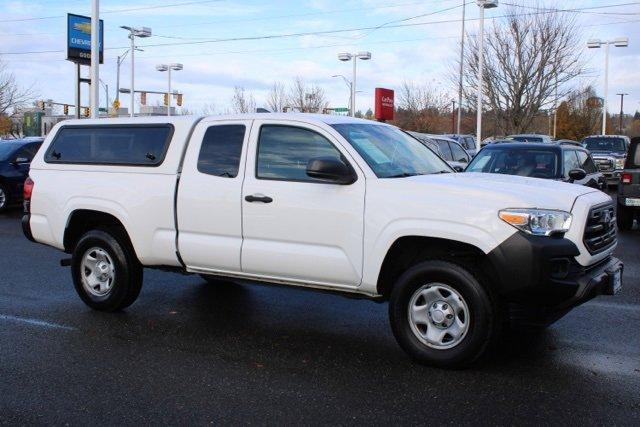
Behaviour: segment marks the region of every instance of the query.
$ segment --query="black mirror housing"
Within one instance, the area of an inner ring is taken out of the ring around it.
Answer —
[[[574,169],[570,170],[568,175],[570,180],[573,181],[577,181],[581,180],[585,178],[587,174],[586,174],[585,170],[581,169]]]
[[[349,185],[356,181],[356,174],[342,161],[334,157],[317,157],[309,160],[306,171],[308,176],[328,183],[333,183],[343,185]]]

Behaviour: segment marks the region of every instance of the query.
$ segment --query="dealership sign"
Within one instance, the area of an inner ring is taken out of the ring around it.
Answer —
[[[81,64],[90,65],[91,59],[91,18],[84,16],[72,14],[67,14],[67,60]],[[103,64],[104,36],[103,20],[100,20],[99,27],[99,62]]]
[[[393,120],[394,116],[394,91],[390,89],[380,88],[375,88],[375,119],[382,121],[389,120]]]

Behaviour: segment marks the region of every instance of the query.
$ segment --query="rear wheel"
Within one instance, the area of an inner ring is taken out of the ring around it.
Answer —
[[[631,230],[632,226],[633,226],[634,214],[633,210],[619,204],[618,203],[616,216],[618,229],[622,231],[626,231]]]
[[[92,230],[83,235],[74,249],[71,266],[74,285],[79,296],[87,305],[96,310],[109,312],[124,309],[133,303],[137,298],[141,289],[143,278],[143,270],[123,232],[117,228],[108,230]]]
[[[398,280],[392,292],[389,307],[389,312],[392,329],[399,344],[408,354],[421,363],[442,367],[457,368],[467,366],[480,358],[493,340],[497,338],[500,323],[497,308],[486,289],[481,285],[479,276],[471,269],[446,261],[425,261],[410,268]]]
[[[9,194],[6,186],[2,184],[0,184],[0,212],[4,212],[7,208],[9,201]]]

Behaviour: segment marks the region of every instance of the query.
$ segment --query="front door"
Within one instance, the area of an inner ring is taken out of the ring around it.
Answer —
[[[252,131],[242,197],[243,232],[242,265],[243,273],[287,281],[347,288],[359,286],[362,274],[363,228],[365,189],[365,178],[338,139],[325,129],[311,125],[266,120],[255,122]],[[358,180],[349,186],[322,182],[307,175],[306,170],[309,159],[328,156],[340,158],[358,174]]]

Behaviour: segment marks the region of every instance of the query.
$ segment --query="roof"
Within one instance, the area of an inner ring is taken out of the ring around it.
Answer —
[[[11,144],[16,146],[20,146],[25,145],[31,143],[36,143],[41,142],[45,139],[43,138],[38,138],[28,137],[30,138],[18,139],[4,140],[0,140],[0,144]]]
[[[581,148],[583,147],[572,144],[560,143],[556,143],[548,144],[550,143],[533,142],[529,143],[513,142],[503,142],[501,143],[494,143],[486,145],[483,149],[499,149],[496,147],[503,148],[511,148],[527,150],[528,149],[561,149],[564,147],[572,147]]]
[[[552,138],[548,135],[542,134],[528,133],[530,134],[513,134],[508,136],[507,138],[520,137],[527,137],[546,138]]]
[[[591,135],[586,137],[582,140],[589,138],[621,138],[628,139],[629,137],[625,135]]]

